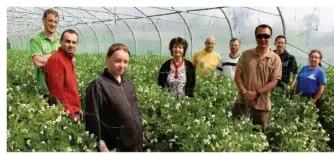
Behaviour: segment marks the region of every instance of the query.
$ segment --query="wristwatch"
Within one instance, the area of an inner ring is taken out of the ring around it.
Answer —
[[[259,97],[260,95],[260,93],[257,89],[256,91],[256,96]]]

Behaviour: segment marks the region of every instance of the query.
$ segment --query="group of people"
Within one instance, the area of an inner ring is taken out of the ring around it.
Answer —
[[[37,70],[36,78],[38,91],[48,100],[49,105],[62,103],[72,119],[79,124],[84,121],[87,131],[95,135],[99,151],[108,151],[115,148],[121,151],[143,151],[143,146],[147,141],[143,134],[144,130],[141,121],[141,117],[135,92],[132,82],[124,74],[128,67],[130,58],[130,51],[124,44],[115,43],[108,49],[105,60],[106,67],[101,75],[89,84],[86,90],[85,105],[85,112],[82,111],[75,70],[75,51],[79,42],[78,34],[73,30],[65,30],[59,38],[55,34],[59,18],[58,14],[55,10],[49,9],[44,12],[42,20],[45,30],[32,38],[30,42],[33,63]],[[159,71],[158,84],[161,88],[166,89],[176,97],[183,95],[194,97],[196,82],[196,74],[206,76],[213,72],[217,76],[223,75],[234,80],[238,88],[237,98],[232,109],[233,117],[246,114],[246,110],[251,109],[248,113],[254,124],[260,124],[265,132],[271,108],[270,97],[270,91],[277,86],[284,87],[290,84],[290,74],[293,73],[293,80],[291,85],[298,93],[310,99],[318,105],[326,83],[326,75],[321,66],[322,53],[318,50],[312,50],[309,55],[309,65],[303,67],[297,75],[298,69],[295,57],[285,50],[286,38],[280,34],[275,40],[276,50],[270,50],[270,41],[272,37],[272,30],[270,26],[264,24],[256,27],[255,32],[257,46],[240,53],[240,40],[236,38],[231,39],[229,43],[230,51],[229,55],[221,58],[220,54],[214,51],[215,39],[209,36],[205,42],[205,48],[195,53],[191,62],[185,58],[188,45],[187,41],[180,37],[173,38],[168,45],[172,58],[163,63]]]

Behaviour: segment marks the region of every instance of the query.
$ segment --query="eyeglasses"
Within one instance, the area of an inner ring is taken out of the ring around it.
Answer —
[[[272,36],[271,35],[265,34],[257,34],[256,37],[256,39],[260,39],[265,38],[263,39],[268,39]]]

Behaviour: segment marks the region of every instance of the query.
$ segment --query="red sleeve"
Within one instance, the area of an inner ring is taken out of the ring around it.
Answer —
[[[76,117],[75,116],[69,103],[68,94],[65,93],[64,88],[65,67],[63,65],[60,58],[55,55],[55,56],[50,57],[44,69],[45,69],[44,76],[45,74],[45,80],[49,90],[51,96],[57,99],[63,103],[65,108],[65,111],[69,111],[72,118]]]

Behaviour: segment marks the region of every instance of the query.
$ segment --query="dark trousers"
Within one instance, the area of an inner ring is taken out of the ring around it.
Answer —
[[[262,131],[265,132],[265,130],[266,130],[269,117],[269,115],[270,111],[260,110],[256,109],[246,105],[246,104],[235,103],[233,107],[232,108],[232,116],[235,117],[239,117],[243,115],[249,117],[254,125],[257,124],[262,126]]]
[[[319,108],[320,108],[322,104],[321,95],[320,97],[315,103],[316,107]],[[314,99],[312,98],[316,95],[306,95],[302,94],[302,96],[307,98],[309,100],[307,101]]]
[[[58,102],[55,98],[51,97],[48,93],[47,95],[43,95],[43,97],[47,102],[49,106],[56,105],[58,104]]]

